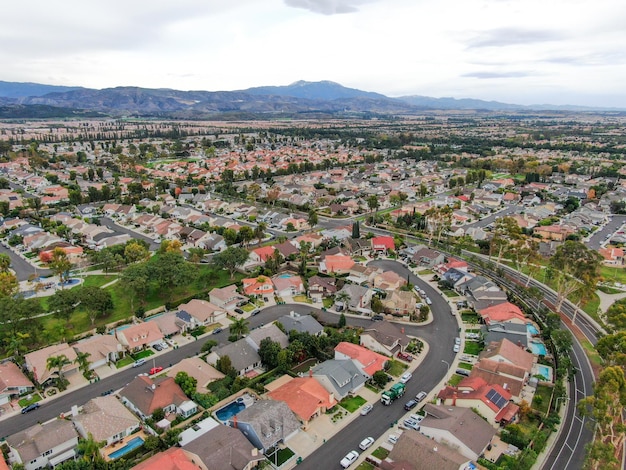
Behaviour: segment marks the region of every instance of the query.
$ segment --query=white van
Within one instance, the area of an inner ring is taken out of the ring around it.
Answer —
[[[139,367],[144,364],[145,364],[145,359],[142,358],[134,362],[132,367],[134,368]]]

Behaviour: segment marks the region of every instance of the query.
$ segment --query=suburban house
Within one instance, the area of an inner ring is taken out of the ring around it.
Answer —
[[[368,349],[362,346],[347,342],[341,342],[334,348],[336,360],[352,359],[358,362],[361,366],[363,370],[367,375],[372,376],[378,371],[383,370],[389,358]]]
[[[208,466],[204,465],[199,456],[191,452],[185,450],[179,447],[172,447],[162,452],[160,452],[132,467],[135,470],[208,470]]]
[[[323,273],[347,274],[349,271],[355,263],[355,262],[351,257],[346,255],[339,254],[337,255],[329,255],[324,258],[319,264],[319,271]]]
[[[170,337],[174,335],[182,333],[186,331],[191,321],[190,315],[179,315],[181,311],[168,311],[145,319],[146,322],[151,322],[156,323],[164,337]]]
[[[18,463],[24,465],[25,470],[37,470],[49,466],[55,466],[67,460],[75,458],[78,441],[78,435],[72,423],[62,419],[56,419],[42,424],[37,424],[15,434],[6,437],[6,442],[9,448],[9,463],[14,464]]]
[[[483,325],[481,328],[481,332],[484,343],[488,344],[492,342],[501,341],[502,339],[506,339],[519,346],[526,348],[528,344],[528,331],[525,324],[521,324],[509,322],[493,322],[488,325]]]
[[[470,296],[475,298],[476,294],[489,291],[492,292],[497,292],[501,291],[497,285],[492,281],[488,279],[483,276],[476,276],[471,279],[456,286],[457,290],[460,294]]]
[[[488,325],[494,322],[505,323],[516,323],[525,325],[528,321],[521,309],[515,305],[509,302],[504,302],[477,311],[483,322]]]
[[[106,335],[94,335],[73,345],[73,347],[76,353],[89,354],[87,359],[89,363],[89,369],[93,370],[99,367],[107,365],[111,363],[115,363],[124,356],[124,349],[117,339],[114,335],[104,334]]]
[[[405,347],[409,344],[410,340],[404,333],[402,329],[391,323],[386,321],[376,323],[375,327],[366,329],[361,333],[360,340],[360,345],[370,350],[393,357],[398,352],[404,351]]]
[[[287,335],[273,323],[257,328],[251,330],[244,339],[252,347],[257,351],[259,350],[261,341],[267,338],[271,339],[273,341],[278,343],[282,349],[286,349],[289,345],[289,339]]]
[[[550,240],[561,241],[565,241],[569,235],[572,235],[575,231],[571,228],[566,226],[556,225],[551,225],[549,226],[535,226],[533,229],[533,234],[539,236],[544,239]]]
[[[25,359],[26,366],[33,375],[35,381],[42,385],[47,381],[58,377],[58,370],[52,370],[48,369],[48,358],[55,357],[65,356],[69,362],[60,371],[65,375],[72,374],[79,370],[79,365],[75,362],[77,358],[75,350],[66,343],[60,343],[26,354]]]
[[[380,290],[385,291],[392,291],[399,290],[403,286],[407,284],[407,279],[399,275],[393,271],[383,271],[375,274],[373,280],[373,287]]]
[[[240,305],[244,304],[248,301],[247,297],[239,293],[235,285],[231,284],[222,288],[214,288],[209,293],[209,299],[211,303],[221,308],[231,310]]]
[[[277,319],[277,322],[281,323],[284,328],[287,332],[295,331],[299,333],[307,333],[313,336],[319,336],[324,333],[324,328],[312,315],[303,315],[293,311],[291,311],[289,315],[285,315]]]
[[[371,247],[372,251],[380,253],[387,253],[391,250],[395,250],[395,243],[393,237],[389,236],[380,236],[371,238]]]
[[[284,443],[300,431],[300,422],[284,401],[268,400],[260,400],[240,412],[228,421],[228,425],[238,429],[250,442],[254,446],[262,452],[274,447],[280,443]]]
[[[264,263],[274,255],[275,249],[273,246],[267,246],[263,247],[260,247],[253,250],[250,253],[247,263],[260,264]]]
[[[195,458],[193,463],[203,469],[228,470],[252,470],[260,461],[265,460],[265,456],[238,430],[224,425],[219,425],[196,439],[183,445],[182,450],[198,457],[199,463]],[[162,466],[154,470],[163,470]],[[191,470],[185,468],[182,470]]]
[[[603,263],[610,266],[622,266],[626,264],[626,260],[624,256],[624,250],[620,248],[616,248],[608,246],[606,248],[602,248],[598,249],[598,253],[603,257]]]
[[[91,435],[96,442],[106,442],[107,446],[119,441],[128,436],[138,429],[141,423],[138,418],[134,415],[113,395],[92,398],[84,405],[78,414],[72,415],[71,419],[76,429],[82,438],[86,439]]]
[[[192,329],[198,326],[207,325],[218,322],[225,319],[228,316],[226,310],[208,301],[197,299],[193,299],[184,304],[180,304],[178,307],[179,312],[186,312],[191,317],[191,321],[187,322],[187,328]],[[180,320],[185,321],[185,319],[177,315]]]
[[[233,343],[228,343],[212,349],[206,359],[209,364],[215,366],[220,358],[227,356],[230,358],[232,367],[237,371],[237,374],[241,376],[250,374],[254,374],[254,369],[261,367],[261,359],[257,352],[257,350],[246,341],[245,337]]]
[[[369,308],[373,291],[367,287],[351,284],[345,284],[341,290],[337,294],[335,298],[335,303],[342,308],[343,308],[361,313],[372,313]],[[342,299],[344,292],[347,296],[347,303],[336,299]]]
[[[456,448],[458,452],[469,459],[476,460],[487,449],[497,431],[488,423],[471,409],[459,407],[439,406],[428,403],[423,407],[426,415],[420,424],[420,432],[438,443],[443,442]]]
[[[175,413],[183,417],[189,417],[197,412],[197,406],[194,402],[189,400],[182,390],[171,377],[158,377],[153,379],[148,376],[138,376],[119,392],[122,402],[134,412],[143,420],[151,416],[155,410],[162,408],[167,414],[171,413]]]
[[[216,233],[207,233],[207,234],[198,240],[197,239],[196,246],[213,252],[222,251],[227,248],[226,242],[222,236]]]
[[[505,362],[501,362],[488,359],[483,359],[475,363],[470,373],[469,379],[479,378],[483,379],[487,384],[497,384],[510,393],[512,397],[523,398],[523,388],[529,375],[525,369],[519,366]],[[458,385],[462,386],[464,378]]]
[[[445,259],[444,255],[437,251],[425,247],[415,252],[411,260],[417,264],[417,265],[422,266],[433,268],[438,265],[444,263]]]
[[[325,277],[314,275],[309,279],[308,284],[308,296],[318,302],[321,302],[322,299],[333,295],[337,292],[337,288],[335,284],[335,278],[329,277]]]
[[[284,259],[288,259],[288,258],[297,256],[300,250],[293,244],[288,241],[284,242],[279,244],[274,245],[274,247],[280,254]]]
[[[433,446],[433,440],[418,432],[411,429],[408,429],[403,431],[394,445],[387,458],[381,464],[379,468],[383,470],[417,470],[421,469],[444,470],[468,470],[474,468],[479,468],[475,465],[471,466],[471,460],[465,456],[460,454],[457,449],[442,441]]]
[[[305,293],[304,284],[300,276],[284,273],[282,274],[278,274],[272,278],[276,294],[281,297],[298,295]]]
[[[350,269],[348,273],[349,275],[347,279],[349,281],[356,284],[372,283],[375,276],[382,272],[378,269],[370,266],[365,266],[356,262]]]
[[[242,279],[243,290],[246,295],[255,295],[262,296],[273,295],[274,291],[273,283],[269,277],[263,276],[259,276],[255,278],[248,278]]]
[[[9,403],[11,399],[34,390],[34,385],[16,364],[8,360],[0,364],[0,405]]]
[[[208,393],[208,384],[214,381],[219,380],[225,377],[225,375],[203,360],[200,357],[194,356],[192,357],[186,358],[175,364],[167,370],[167,376],[174,378],[180,372],[184,372],[197,380],[197,390],[201,393]]]
[[[315,378],[309,377],[302,377],[294,378],[288,375],[285,375],[266,385],[268,391],[267,396],[274,400],[285,402],[291,410],[298,418],[305,428],[312,419],[321,415],[337,404],[337,400]]]
[[[328,360],[313,367],[310,372],[313,377],[321,383],[323,387],[337,399],[340,400],[355,393],[364,386],[365,383],[370,377],[362,368],[360,363],[352,359],[340,360]]]
[[[447,386],[442,389],[437,396],[445,406],[456,406],[474,409],[489,422],[492,426],[497,427],[512,423],[519,411],[519,406],[511,402],[512,394],[497,384],[487,384],[485,380],[479,377],[470,378],[466,378],[456,387]]]
[[[413,293],[408,291],[393,290],[388,294],[386,298],[381,301],[384,308],[385,312],[394,315],[409,315],[415,312],[416,299]]]
[[[535,356],[518,345],[506,339],[496,342],[488,343],[485,348],[479,355],[479,359],[487,359],[501,363],[503,362],[512,364],[522,368],[528,372],[526,373],[531,373],[535,360]]]
[[[161,332],[157,324],[153,322],[142,322],[140,323],[131,325],[125,329],[119,330],[115,330],[115,335],[120,343],[124,346],[129,353],[136,352],[163,341],[164,336]]]

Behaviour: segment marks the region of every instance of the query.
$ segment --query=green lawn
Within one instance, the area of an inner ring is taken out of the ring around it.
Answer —
[[[312,303],[312,300],[305,295],[297,295],[293,297],[293,300],[297,302],[308,303]]]
[[[343,399],[339,403],[339,405],[344,408],[351,413],[355,411],[359,408],[367,401],[359,395],[351,397],[347,397]]]
[[[453,387],[457,386],[464,377],[458,374],[453,374],[448,381],[448,384]]]
[[[625,269],[609,267],[607,266],[602,266],[600,271],[603,278],[605,282],[616,282],[626,284],[626,271]]]
[[[334,305],[334,300],[331,298],[324,298],[323,301],[323,307],[328,308],[332,307],[333,303]]]
[[[124,367],[133,363],[134,361],[132,357],[130,356],[125,356],[125,357],[118,361],[117,360],[116,367],[117,369]]]
[[[459,362],[458,366],[460,369],[471,370],[472,370],[473,366],[472,364],[463,362]]]
[[[544,415],[547,413],[550,401],[553,391],[553,387],[545,385],[538,385],[531,405],[533,409]]]
[[[621,290],[606,286],[602,285],[603,286],[598,286],[598,290],[602,292],[610,295],[617,294],[622,292]]]
[[[417,272],[419,273],[417,274],[422,275],[427,275],[434,274],[432,270],[428,269],[423,270]]]
[[[390,452],[386,449],[382,447],[379,447],[373,451],[372,454],[375,457],[381,460],[384,460],[388,456]]]
[[[143,358],[147,358],[155,354],[154,353],[151,349],[146,349],[144,350],[139,352],[132,355],[132,357],[136,360],[142,359]]]
[[[482,351],[483,347],[480,343],[471,341],[466,341],[465,345],[464,350],[463,349],[464,354],[477,355]]]
[[[387,373],[395,377],[398,377],[404,373],[404,372],[408,367],[407,365],[398,361],[392,359],[388,362],[390,363],[389,370],[388,368]]]
[[[459,294],[452,290],[446,289],[442,291],[445,295],[445,296],[453,298],[459,296]]]
[[[370,464],[369,462],[363,461],[361,464],[356,467],[356,470],[373,470],[375,469],[374,465]]]
[[[118,278],[118,275],[87,275],[83,277],[84,281],[82,285],[85,287],[101,287],[104,285],[109,283]]]
[[[473,324],[477,324],[478,322],[478,315],[475,313],[463,313],[462,312],[461,317],[463,323]]]
[[[38,402],[43,399],[42,398],[38,393],[35,393],[29,396],[31,396],[30,400],[26,397],[19,399],[18,403],[20,407],[24,407],[34,403]]]
[[[282,466],[286,462],[295,455],[293,451],[287,447],[282,449],[279,448],[277,452],[275,452],[275,449],[270,449],[266,454],[267,460],[273,464],[277,464],[278,467]]]

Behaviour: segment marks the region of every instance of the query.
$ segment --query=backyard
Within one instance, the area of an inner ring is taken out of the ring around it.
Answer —
[[[363,405],[367,401],[359,395],[355,396],[349,396],[343,399],[339,403],[339,405],[351,413],[355,411]]]

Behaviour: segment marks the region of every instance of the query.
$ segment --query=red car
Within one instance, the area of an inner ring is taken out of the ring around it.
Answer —
[[[397,356],[398,358],[408,362],[410,362],[413,360],[413,356],[409,355],[411,354],[400,352],[398,352]]]
[[[150,375],[153,375],[158,373],[162,371],[164,367],[158,366],[150,369]]]

